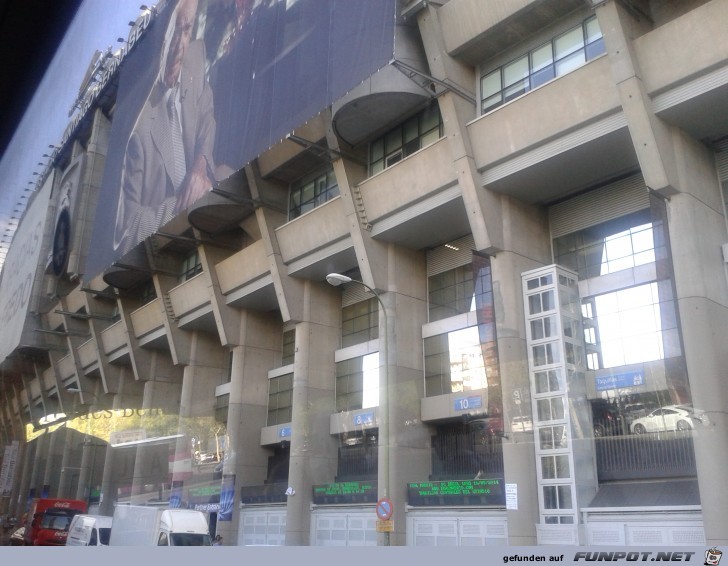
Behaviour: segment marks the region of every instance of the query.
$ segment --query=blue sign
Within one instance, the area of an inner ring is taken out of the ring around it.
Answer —
[[[374,424],[374,412],[367,412],[358,414],[353,417],[353,422],[354,426],[368,426]]]
[[[642,371],[635,371],[603,377],[595,377],[596,390],[600,391],[637,386],[641,386],[645,384],[644,375]]]
[[[290,426],[286,426],[279,429],[278,436],[281,438],[286,438],[291,436],[291,428]]]
[[[218,514],[218,521],[232,521],[232,517],[235,497],[235,474],[230,474],[223,477],[220,495],[220,498]]]
[[[454,411],[460,411],[482,408],[482,398],[479,396],[468,396],[470,397],[457,398],[454,402]]]

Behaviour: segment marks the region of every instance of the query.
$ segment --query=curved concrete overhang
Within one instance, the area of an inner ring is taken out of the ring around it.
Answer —
[[[201,231],[211,235],[216,235],[238,226],[241,221],[254,213],[254,204],[244,170],[241,169],[225,180],[220,182],[188,209],[187,221],[194,227]]]
[[[150,269],[145,250],[144,243],[138,245],[109,267],[103,272],[102,279],[109,286],[121,289],[130,289],[140,284],[149,279],[150,275]]]

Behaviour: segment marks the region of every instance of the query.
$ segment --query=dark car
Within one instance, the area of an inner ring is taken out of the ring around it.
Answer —
[[[616,407],[603,400],[592,401],[593,432],[595,438],[606,436],[620,435],[624,434],[624,426],[623,419]]]

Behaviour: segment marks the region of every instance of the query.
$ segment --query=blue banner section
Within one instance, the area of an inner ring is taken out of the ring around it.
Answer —
[[[220,497],[220,505],[218,513],[218,521],[232,521],[232,516],[234,507],[235,495],[235,474],[223,475]]]
[[[596,390],[601,391],[638,386],[645,385],[644,374],[642,371],[633,371],[630,372],[603,377],[595,377]]]
[[[182,503],[183,481],[173,481],[172,488],[169,499],[169,508],[173,509],[182,507]]]
[[[218,181],[223,181],[390,62],[394,53],[395,0],[340,1],[334,0],[288,0],[217,2],[190,0],[167,0],[158,4],[157,14],[124,60],[119,75],[118,90],[91,247],[83,277],[92,278],[207,193]]]

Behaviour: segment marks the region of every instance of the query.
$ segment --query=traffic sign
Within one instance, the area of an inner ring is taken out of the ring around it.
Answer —
[[[377,502],[376,509],[376,513],[378,517],[381,521],[387,521],[392,518],[393,510],[393,505],[390,499],[383,497]]]

